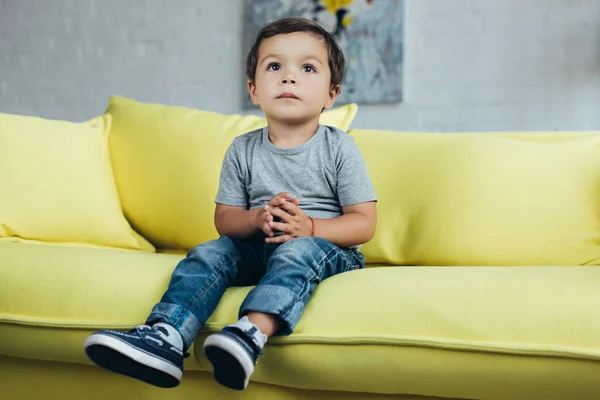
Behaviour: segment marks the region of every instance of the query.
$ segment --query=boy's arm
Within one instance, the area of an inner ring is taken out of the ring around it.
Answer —
[[[328,240],[340,247],[348,247],[363,244],[371,240],[375,233],[377,216],[376,215],[376,202],[372,201],[349,206],[343,208],[343,215],[335,218],[327,219],[314,219],[314,232],[315,236]]]
[[[214,217],[214,221],[217,232],[222,236],[242,238],[251,236],[257,234],[257,217],[261,209],[259,208],[248,210],[244,207],[240,207],[217,204],[216,207]]]

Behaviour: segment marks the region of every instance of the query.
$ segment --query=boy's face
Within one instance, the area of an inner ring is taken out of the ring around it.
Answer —
[[[258,60],[254,82],[248,81],[250,95],[253,103],[260,106],[267,117],[288,123],[297,123],[306,121],[319,116],[323,108],[330,108],[334,103],[340,88],[331,88],[330,82],[331,74],[328,63],[328,51],[322,39],[307,32],[294,33],[277,35],[262,41],[258,53]]]

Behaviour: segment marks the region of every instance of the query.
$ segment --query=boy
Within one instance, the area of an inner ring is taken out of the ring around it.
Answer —
[[[344,70],[344,55],[331,35],[315,23],[305,19],[291,18],[274,22],[261,29],[247,60],[248,89],[253,102],[262,108],[269,126],[235,138],[224,157],[216,201],[215,224],[221,238],[195,246],[175,268],[167,291],[153,309],[145,324],[129,332],[101,331],[90,335],[84,345],[87,356],[101,367],[162,387],[174,387],[180,383],[186,351],[217,306],[227,287],[256,285],[243,302],[239,312],[239,321],[208,337],[203,350],[213,366],[215,380],[232,389],[243,390],[247,385],[257,360],[268,338],[274,335],[288,335],[292,332],[317,284],[328,277],[365,266],[358,246],[373,238],[376,222],[376,197],[363,159],[352,137],[337,129],[319,125],[319,117],[323,109],[332,107],[339,92]]]

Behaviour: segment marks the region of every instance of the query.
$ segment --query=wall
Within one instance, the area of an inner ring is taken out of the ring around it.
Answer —
[[[600,129],[600,0],[406,0],[405,53],[405,101],[399,104],[362,105],[353,127],[421,131],[538,130],[563,130]],[[90,118],[103,112],[109,95],[118,94],[144,101],[181,105],[227,113],[243,113],[240,97],[245,88],[243,72],[242,25],[243,1],[165,0],[0,0],[0,112],[27,114],[78,121]]]

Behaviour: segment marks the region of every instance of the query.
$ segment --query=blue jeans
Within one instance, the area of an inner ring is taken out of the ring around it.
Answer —
[[[239,310],[240,318],[250,312],[268,313],[277,316],[284,323],[277,335],[289,335],[298,322],[308,300],[315,288],[322,280],[340,273],[364,267],[364,257],[358,250],[338,247],[325,239],[314,237],[296,238],[282,244],[266,244],[263,237],[247,239],[237,239],[224,237],[201,244],[193,248],[174,270],[169,286],[159,303],[155,305],[146,323],[151,324],[162,322],[172,325],[181,333],[186,351],[190,347],[197,334],[214,311],[228,287],[257,285],[246,297]]]

